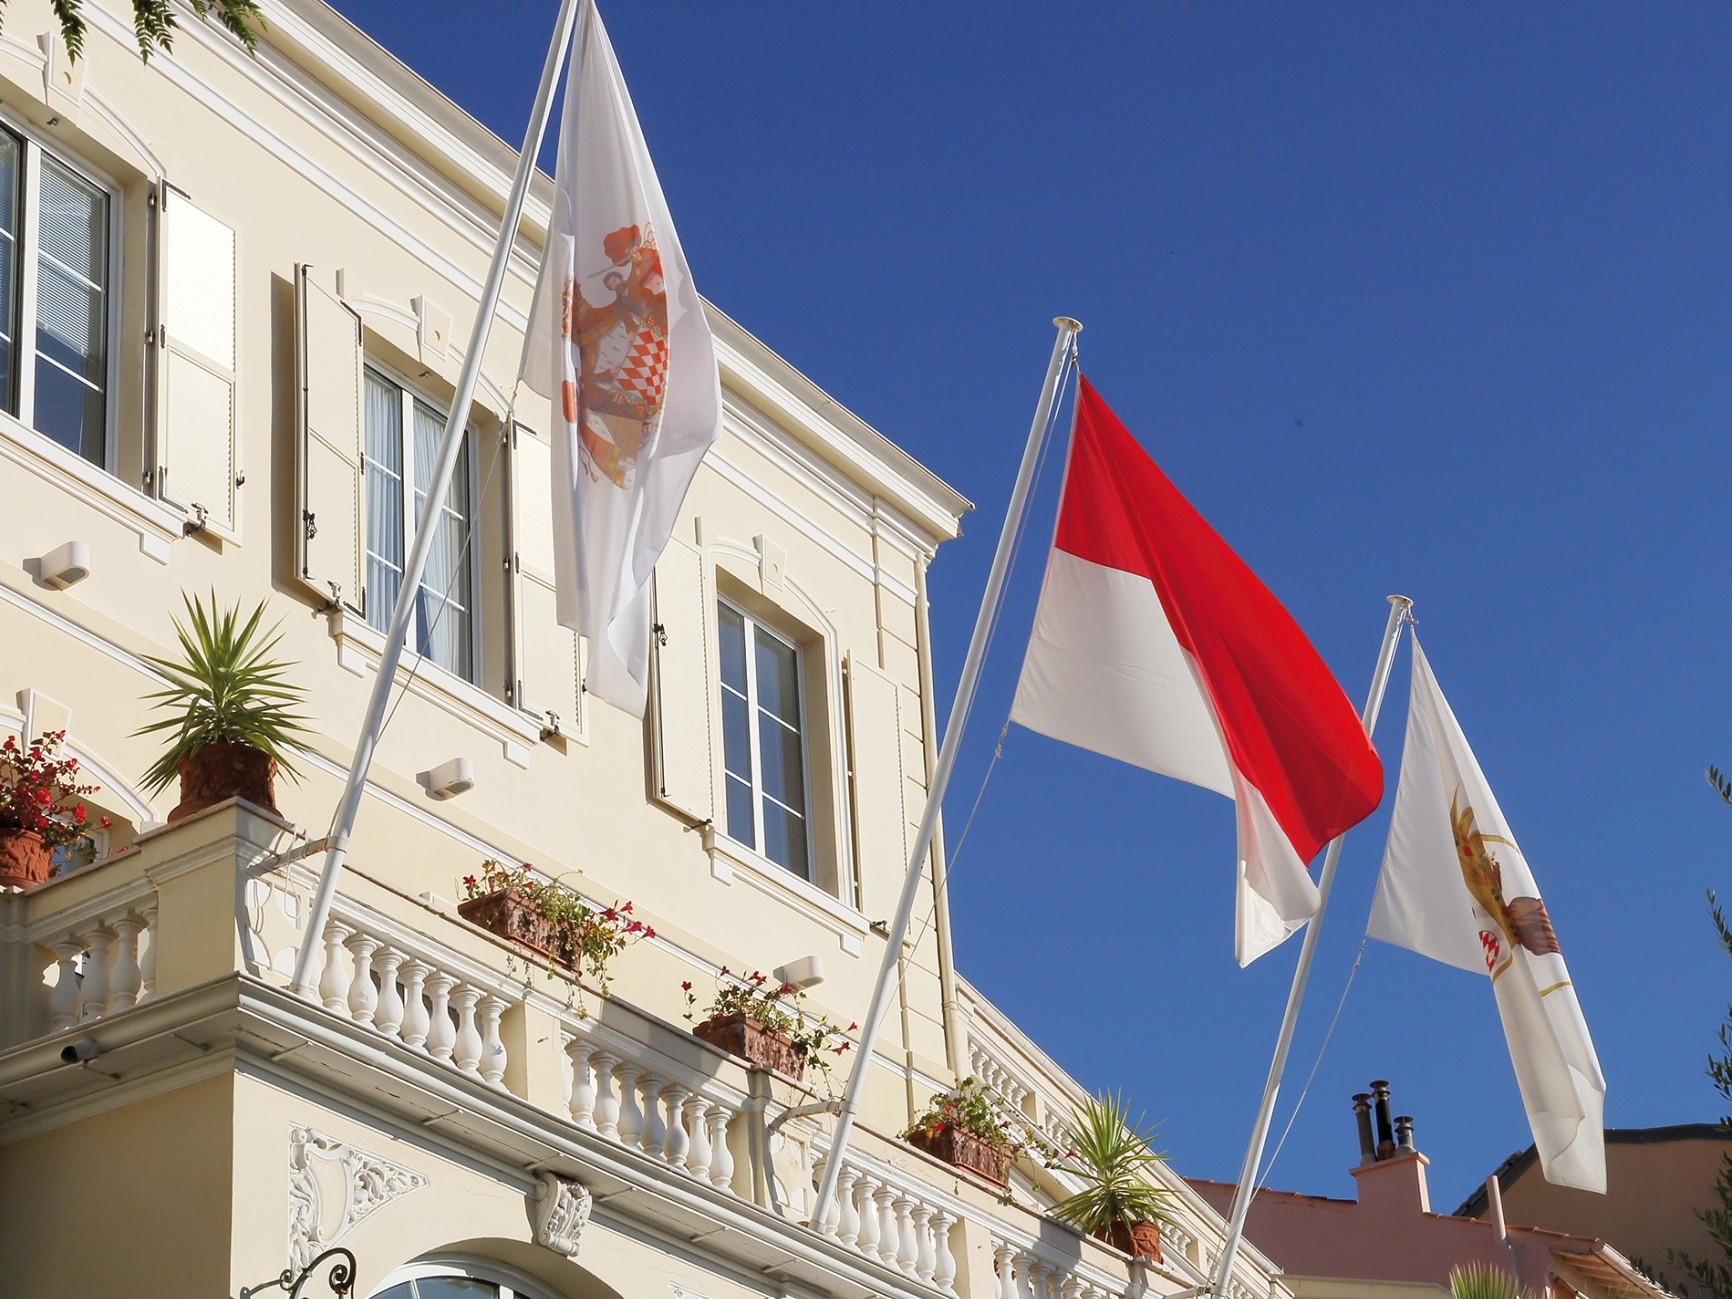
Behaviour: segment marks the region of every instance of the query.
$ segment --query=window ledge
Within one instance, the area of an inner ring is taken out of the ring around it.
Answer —
[[[0,411],[0,456],[84,502],[95,510],[137,534],[141,551],[159,563],[168,563],[170,544],[184,535],[186,515],[138,491],[110,473],[19,422],[16,418]]]
[[[432,662],[421,658],[411,678],[413,655],[406,651],[398,672],[398,682],[416,696],[498,741],[507,760],[524,769],[529,766],[529,751],[543,739],[540,721]],[[341,605],[327,615],[330,636],[336,645],[339,665],[359,677],[376,672],[385,652],[385,636],[351,609]]]
[[[729,884],[739,879],[791,905],[812,920],[835,933],[844,953],[858,956],[871,925],[863,914],[753,850],[721,833],[711,822],[702,827],[702,844],[710,859],[712,876]]]

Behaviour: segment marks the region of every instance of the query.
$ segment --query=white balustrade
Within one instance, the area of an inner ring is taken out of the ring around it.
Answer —
[[[846,1158],[837,1173],[834,1202],[819,1230],[854,1252],[946,1293],[953,1293],[959,1264],[952,1243],[952,1232],[961,1220],[917,1183],[893,1180],[877,1169],[856,1163],[852,1157]],[[814,1180],[823,1172],[821,1161]],[[1003,1294],[997,1299],[1016,1299]]]
[[[707,1184],[732,1192],[733,1161],[727,1145],[727,1128],[740,1113],[744,1098],[709,1095],[697,1075],[675,1077],[675,1066],[651,1059],[647,1051],[638,1059],[627,1056],[627,1046],[600,1046],[588,1021],[567,1022],[570,1039],[565,1048],[570,1074],[567,1108],[574,1123]]]
[[[37,1020],[54,1033],[120,1013],[152,998],[155,988],[155,900],[144,908],[123,910],[95,921],[88,921],[56,938],[44,940],[40,947],[42,967],[53,969],[53,981],[42,986]]]

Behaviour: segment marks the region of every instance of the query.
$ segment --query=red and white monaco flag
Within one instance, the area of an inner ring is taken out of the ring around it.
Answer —
[[[1075,427],[1055,538],[1011,719],[1044,734],[1222,793],[1235,801],[1238,838],[1237,958],[1242,966],[1280,943],[1316,911],[1317,893],[1305,866],[1324,844],[1371,813],[1382,796],[1382,767],[1351,705],[1320,657],[1278,601],[1175,488],[1080,376]]]
[[[1367,932],[1370,936],[1489,977],[1545,1179],[1555,1184],[1604,1193],[1606,1186],[1603,1125],[1605,1082],[1558,941],[1535,880],[1481,769],[1415,638],[1408,724],[1390,831]]]
[[[609,40],[593,3],[585,3],[578,21],[558,147],[555,203],[522,366],[524,383],[552,399],[553,505],[558,620],[589,638],[586,688],[591,694],[641,717],[647,696],[651,575],[703,455],[721,434],[721,397],[714,343]]]

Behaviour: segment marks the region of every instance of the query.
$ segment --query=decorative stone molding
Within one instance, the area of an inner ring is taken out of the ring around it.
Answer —
[[[529,1198],[535,1243],[568,1258],[575,1257],[579,1251],[581,1235],[591,1216],[593,1201],[591,1194],[581,1183],[544,1171]]]
[[[304,1126],[290,1125],[289,1253],[294,1268],[305,1268],[320,1252],[342,1240],[353,1228],[379,1208],[429,1184],[428,1176]]]

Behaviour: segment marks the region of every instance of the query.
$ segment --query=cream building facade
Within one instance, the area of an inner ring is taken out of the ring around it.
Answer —
[[[512,391],[551,187],[539,176],[517,243],[423,603],[329,926],[304,932],[323,836],[350,761],[430,448],[454,386],[514,153],[321,3],[268,0],[257,58],[187,12],[172,53],[139,61],[125,10],[96,0],[84,60],[68,64],[46,2],[11,0],[0,42],[0,244],[10,312],[0,323],[0,731],[27,738],[64,728],[111,822],[97,862],[0,903],[0,1289],[21,1299],[76,1293],[235,1295],[340,1245],[358,1257],[361,1295],[780,1299],[1092,1299],[1173,1294],[1203,1284],[1222,1239],[1222,1220],[1175,1175],[1164,1263],[1138,1263],[1045,1217],[1065,1179],[1024,1160],[1007,1195],[894,1139],[929,1094],[972,1074],[992,1084],[1015,1121],[1051,1133],[1082,1094],[1073,1081],[959,977],[930,861],[923,907],[935,917],[901,953],[895,1006],[870,1067],[864,1119],[825,1222],[807,1221],[833,1122],[825,1093],[719,1053],[689,1033],[681,984],[817,956],[825,973],[810,1002],[840,1024],[862,1015],[936,750],[925,574],[968,502],[716,310],[726,433],[701,470],[656,578],[658,645],[651,710],[643,722],[582,698],[579,643],[553,620],[545,413]],[[314,734],[299,783],[279,785],[280,818],[238,802],[164,825],[176,797],[138,788],[156,749],[139,736],[184,592],[268,606],[310,700]],[[460,918],[461,879],[487,858],[529,863],[600,905],[630,899],[657,935],[620,956],[608,998]],[[1242,1253],[1233,1299],[1289,1296],[1267,1258]],[[422,774],[455,757],[470,760],[475,788],[450,802],[431,799]],[[288,975],[303,943],[324,956],[317,999],[293,996]],[[62,590],[42,557],[81,542],[89,575]]]

